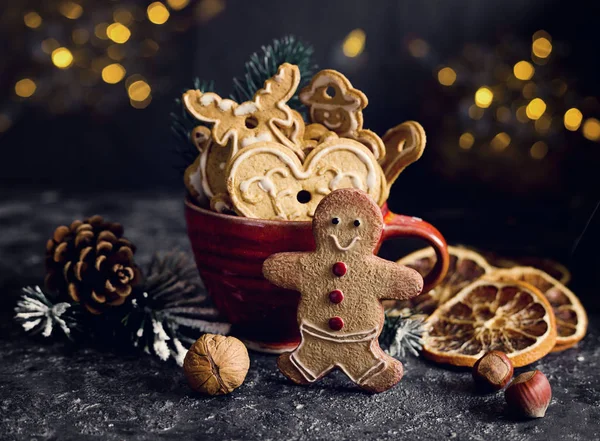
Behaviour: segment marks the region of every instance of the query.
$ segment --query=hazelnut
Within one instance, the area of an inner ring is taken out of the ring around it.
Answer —
[[[496,391],[502,389],[509,383],[513,376],[514,369],[512,363],[506,354],[500,351],[490,351],[481,357],[475,364],[472,371],[473,377],[477,386],[481,389],[487,391],[491,390]]]
[[[539,370],[524,373],[517,376],[505,392],[505,398],[510,410],[520,415],[531,418],[539,418],[544,417],[547,408],[551,400],[551,387],[545,375]]]
[[[239,340],[233,337],[227,337],[219,335],[205,334],[192,345],[185,357],[183,366],[185,375],[191,388],[199,392],[209,395],[217,395],[230,393],[243,383],[249,368],[249,357],[245,345]]]

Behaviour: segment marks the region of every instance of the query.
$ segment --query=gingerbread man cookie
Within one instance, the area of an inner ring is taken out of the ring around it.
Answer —
[[[348,79],[340,73],[334,70],[322,70],[313,77],[310,84],[301,91],[299,95],[300,100],[309,108],[311,121],[323,125],[340,136],[355,139],[370,148],[377,160],[381,159],[385,154],[385,147],[378,135],[371,131],[363,128],[363,119],[362,110],[367,106],[368,102],[366,95],[359,90],[354,88]]]
[[[210,131],[207,127],[201,126],[196,126],[190,133],[190,140],[199,151],[199,155],[195,161],[184,171],[184,183],[189,194],[197,203],[204,203],[207,197],[205,189],[203,187],[203,177],[206,173],[202,170],[201,163],[201,158],[204,151],[211,142]]]
[[[303,142],[304,122],[300,114],[289,107],[286,103],[294,94],[300,81],[300,73],[298,67],[287,62],[278,67],[278,73],[266,81],[262,89],[257,91],[253,100],[239,104],[231,99],[225,99],[212,92],[203,93],[199,90],[189,90],[183,96],[184,103],[188,111],[196,118],[201,121],[213,123],[212,134],[216,143],[224,147],[231,143],[231,155],[235,155],[240,149],[255,143],[263,141],[276,141],[288,147],[302,159],[305,157],[302,148]]]
[[[236,211],[245,217],[266,219],[311,220],[318,204],[324,196],[339,188],[356,188],[366,191],[378,204],[383,204],[387,196],[385,177],[381,168],[369,149],[359,142],[347,138],[329,137],[325,136],[326,141],[320,144],[312,150],[303,163],[288,149],[280,144],[269,142],[259,143],[242,149],[230,160],[226,173],[228,177],[227,188]]]
[[[380,209],[366,193],[355,189],[342,189],[333,192],[324,198],[317,208],[313,221],[313,230],[316,246],[315,252],[298,252],[274,254],[264,262],[263,275],[274,284],[287,289],[299,291],[301,295],[297,316],[301,334],[301,342],[295,351],[281,355],[277,362],[282,373],[297,384],[306,384],[314,382],[335,368],[339,368],[356,384],[369,392],[382,392],[397,384],[404,374],[401,362],[384,353],[377,342],[384,322],[384,310],[380,302],[385,299],[407,299],[417,296],[423,288],[423,278],[414,270],[377,257],[374,253],[383,231],[383,219]]]

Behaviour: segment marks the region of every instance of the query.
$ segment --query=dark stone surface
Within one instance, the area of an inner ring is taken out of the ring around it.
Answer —
[[[478,395],[473,389],[470,373],[465,370],[446,368],[412,356],[404,359],[406,374],[399,386],[381,395],[368,395],[358,390],[342,375],[337,373],[308,388],[291,385],[277,370],[274,357],[251,353],[251,367],[245,383],[230,396],[208,398],[196,395],[187,386],[180,367],[137,353],[117,354],[97,349],[79,348],[27,338],[11,321],[11,310],[21,285],[41,282],[44,244],[53,227],[79,217],[99,213],[126,225],[126,235],[138,245],[138,259],[143,262],[154,250],[164,250],[176,246],[188,249],[179,195],[108,195],[83,198],[64,198],[54,192],[24,196],[0,203],[0,309],[0,439],[74,440],[97,439],[115,440],[128,439],[213,439],[312,440],[372,439],[551,440],[600,439],[600,392],[598,388],[600,353],[600,333],[596,315],[591,316],[589,334],[577,348],[548,356],[534,365],[548,376],[553,388],[553,400],[545,419],[519,422],[506,413],[502,394]]]

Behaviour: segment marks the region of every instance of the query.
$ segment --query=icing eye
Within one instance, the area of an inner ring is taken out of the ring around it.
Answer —
[[[353,223],[355,227],[359,227],[361,224],[360,220],[357,219],[356,221],[355,219]]]
[[[333,218],[332,219],[332,224],[336,225],[339,224],[340,221],[339,218],[335,217]]]

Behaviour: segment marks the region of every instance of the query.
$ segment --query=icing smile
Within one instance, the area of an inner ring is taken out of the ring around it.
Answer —
[[[360,238],[359,236],[355,236],[351,241],[346,247],[342,247],[339,242],[337,236],[333,235],[335,234],[331,234],[328,236],[332,237],[334,243],[337,249],[341,251],[347,251],[351,249]]]

